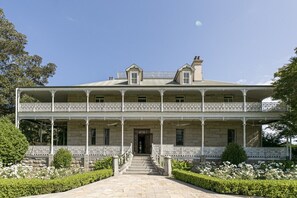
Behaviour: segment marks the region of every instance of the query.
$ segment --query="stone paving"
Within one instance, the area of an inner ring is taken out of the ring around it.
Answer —
[[[128,197],[151,198],[192,198],[196,197],[203,198],[211,198],[244,197],[242,196],[235,196],[219,194],[200,188],[185,183],[171,178],[167,178],[162,176],[152,175],[121,175],[109,178],[78,188],[65,192],[34,196],[30,196],[33,198],[77,198],[82,197],[84,198],[89,197],[93,198],[102,197],[106,198],[113,197],[124,198]]]

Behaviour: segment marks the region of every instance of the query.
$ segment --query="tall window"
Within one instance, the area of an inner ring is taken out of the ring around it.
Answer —
[[[231,95],[225,95],[224,98],[224,102],[233,102],[233,96]]]
[[[138,80],[137,78],[138,74],[134,72],[132,73],[131,74],[131,84],[137,84]]]
[[[183,146],[184,144],[184,129],[176,129],[176,145],[179,146]]]
[[[93,128],[91,130],[91,145],[96,145],[96,130],[97,129]]]
[[[184,72],[183,75],[184,78],[183,79],[184,84],[189,84],[190,82],[190,73],[188,72]]]
[[[110,133],[110,129],[109,128],[105,128],[104,131],[104,145],[109,145]]]
[[[147,98],[145,97],[138,97],[138,102],[147,102]]]
[[[228,144],[230,143],[234,143],[235,141],[235,137],[236,139],[235,134],[236,136],[235,131],[234,129],[228,129],[228,140],[227,138]]]
[[[95,102],[99,103],[103,103],[104,101],[104,97],[100,96],[96,96],[95,101]]]
[[[176,96],[176,101],[177,103],[181,102],[185,102],[185,97],[183,96]]]

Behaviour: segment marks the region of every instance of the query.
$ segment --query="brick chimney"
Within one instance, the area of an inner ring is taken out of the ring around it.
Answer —
[[[191,66],[194,70],[194,75],[193,80],[196,81],[201,81],[203,80],[202,69],[202,64],[203,60],[200,59],[200,56],[195,56]]]

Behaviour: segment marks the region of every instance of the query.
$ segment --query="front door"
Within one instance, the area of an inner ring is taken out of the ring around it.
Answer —
[[[134,129],[134,153],[137,154],[151,154],[151,147],[153,138],[152,137],[152,133],[150,133],[150,129]]]

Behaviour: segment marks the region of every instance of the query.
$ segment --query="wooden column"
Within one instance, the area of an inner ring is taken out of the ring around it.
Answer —
[[[160,155],[163,155],[163,123],[164,121],[162,117],[160,120]]]
[[[247,91],[245,89],[241,92],[243,92],[243,101],[244,105],[243,103],[243,109],[245,113],[247,111],[246,98]]]
[[[122,118],[121,121],[121,154],[125,153],[124,152],[124,118]]]
[[[86,138],[85,151],[85,155],[88,155],[89,153],[89,120],[90,119],[86,118]]]
[[[53,149],[54,145],[54,120],[52,116],[51,121],[51,141],[50,150],[50,154],[53,155],[54,153],[54,147]]]
[[[89,98],[90,92],[88,89],[86,92],[86,111],[89,112]]]
[[[121,110],[122,110],[123,113],[125,111],[124,106],[124,101],[125,103],[124,99],[125,95],[125,90],[123,90],[121,91],[122,99],[122,106],[121,104],[122,108]]]
[[[243,146],[245,149],[246,145],[246,119],[244,116],[243,121]]]
[[[201,108],[203,113],[205,110],[204,104],[205,105],[204,103],[205,91],[205,90],[201,90],[202,100]]]
[[[205,140],[204,135],[204,127],[205,121],[203,117],[201,120],[201,129],[202,133],[201,140],[201,156],[204,156],[204,138]]]
[[[16,88],[15,95],[15,124],[16,128],[19,128],[19,123],[18,125],[19,119],[18,118],[18,114],[19,108],[18,110],[19,102],[19,97],[18,88]]]
[[[160,95],[161,99],[160,103],[161,101],[160,108],[161,106],[161,111],[162,113],[164,108],[163,107],[163,102],[164,90],[160,90]]]
[[[55,96],[55,92],[53,89],[51,92],[52,99],[51,110],[53,112],[54,112],[54,108]]]

